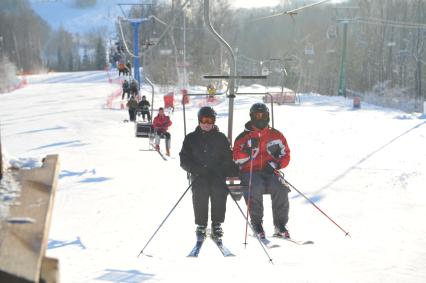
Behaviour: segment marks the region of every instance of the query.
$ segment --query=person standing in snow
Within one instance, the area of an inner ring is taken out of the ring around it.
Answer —
[[[126,80],[125,79],[122,85],[122,99],[123,101],[126,93],[127,95],[127,99],[129,99],[130,95],[130,85],[128,81]]]
[[[244,196],[249,209],[252,227],[259,237],[264,238],[265,234],[262,224],[263,220],[263,194],[267,193],[271,194],[273,217],[273,221],[275,228],[274,236],[286,238],[291,238],[286,226],[288,221],[289,207],[289,202],[288,198],[289,188],[281,183],[274,171],[288,166],[290,159],[290,150],[285,137],[281,132],[269,126],[269,109],[264,103],[254,103],[250,109],[250,121],[245,124],[245,129],[235,140],[233,150],[233,155],[234,161],[240,166],[241,182],[246,185],[251,184],[250,193]]]
[[[139,95],[138,82],[134,79],[133,79],[130,84],[130,94],[135,97],[137,97]]]
[[[199,124],[194,131],[186,135],[180,153],[180,164],[183,169],[191,174],[192,184],[192,197],[196,228],[196,235],[198,239],[206,237],[206,230],[208,222],[209,198],[211,203],[211,232],[213,237],[220,239],[223,235],[223,231],[221,225],[225,219],[227,195],[228,193],[225,180],[226,176],[232,176],[234,172],[238,174],[238,170],[232,159],[232,153],[229,142],[225,135],[219,131],[218,127],[215,125],[216,113],[211,107],[205,106],[200,109],[198,113],[198,120]]]
[[[130,61],[128,60],[127,59],[126,67],[127,71],[127,75],[130,76],[132,76],[131,65]]]
[[[158,115],[154,118],[153,125],[155,137],[155,147],[158,152],[160,149],[160,141],[161,137],[165,137],[166,151],[166,155],[170,157],[170,150],[171,136],[168,130],[172,123],[169,117],[170,116],[165,115],[164,110],[161,106],[159,109]]]
[[[136,117],[136,110],[138,106],[138,104],[134,96],[131,96],[129,100],[126,105],[128,107],[129,115],[129,120],[134,122]]]

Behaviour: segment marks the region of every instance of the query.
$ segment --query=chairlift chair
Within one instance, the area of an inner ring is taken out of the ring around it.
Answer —
[[[337,36],[337,31],[336,26],[330,26],[327,30],[327,31],[326,35],[327,39],[335,39]]]
[[[311,56],[315,55],[314,48],[313,44],[311,43],[307,43],[305,47],[305,55]]]

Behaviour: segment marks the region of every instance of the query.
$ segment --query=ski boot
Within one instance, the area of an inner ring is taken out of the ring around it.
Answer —
[[[206,227],[207,229],[206,225],[198,225],[196,229],[196,233],[197,241],[201,241],[205,239],[206,237]]]
[[[170,157],[170,149],[168,148],[166,148],[166,155]]]
[[[224,233],[223,234],[223,230],[221,226],[221,223],[212,223],[211,230],[211,234],[212,238],[217,239],[221,239]]]
[[[255,233],[260,239],[265,239],[265,233],[263,227],[261,223],[252,223],[252,226]]]
[[[281,238],[290,239],[290,235],[288,230],[285,225],[279,224],[281,225],[275,226],[275,233],[273,235],[274,237]]]

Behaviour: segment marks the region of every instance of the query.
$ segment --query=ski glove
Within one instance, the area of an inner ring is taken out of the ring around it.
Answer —
[[[265,169],[264,167],[264,172],[271,174],[273,174],[279,167],[277,163],[273,161],[269,161],[266,165]]]
[[[245,143],[242,151],[246,153],[246,154],[251,156],[252,154],[252,150],[256,149],[259,145],[259,139],[255,138],[250,138],[252,139],[247,140],[247,142]]]

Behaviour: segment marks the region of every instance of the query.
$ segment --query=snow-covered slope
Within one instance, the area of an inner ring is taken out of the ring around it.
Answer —
[[[422,282],[426,280],[426,228],[424,224],[426,191],[426,121],[414,113],[410,114],[365,104],[357,111],[351,109],[352,102],[343,98],[309,94],[301,95],[301,106],[275,106],[275,127],[285,133],[292,151],[292,159],[285,173],[288,180],[308,196],[337,223],[350,232],[351,239],[295,192],[291,192],[290,231],[294,238],[314,240],[315,245],[301,246],[283,242],[280,248],[268,250],[274,262],[272,266],[255,238],[249,237],[247,248],[243,246],[245,225],[244,220],[233,201],[228,198],[224,243],[238,256],[224,259],[212,242],[205,243],[198,259],[186,258],[195,241],[191,196],[189,191],[145,251],[154,257],[136,256],[188,186],[185,172],[180,168],[178,155],[184,135],[182,110],[178,106],[172,117],[172,159],[164,162],[156,152],[148,151],[148,140],[134,137],[134,124],[121,122],[128,117],[117,99],[107,108],[107,102],[119,89],[119,85],[109,83],[105,72],[81,72],[30,76],[28,87],[0,96],[0,117],[2,129],[2,144],[9,158],[41,158],[48,154],[60,154],[61,168],[47,255],[59,258],[62,282],[318,282]],[[248,109],[259,97],[238,97],[235,102],[234,138],[241,130],[248,117]],[[227,133],[227,101],[214,106],[218,113],[218,126]],[[193,99],[187,110],[187,129],[192,131],[196,127],[197,100]],[[269,235],[273,230],[269,196],[265,196],[265,229]],[[162,95],[156,96],[156,106],[162,105]]]

